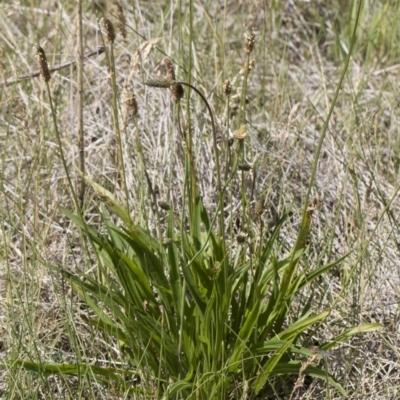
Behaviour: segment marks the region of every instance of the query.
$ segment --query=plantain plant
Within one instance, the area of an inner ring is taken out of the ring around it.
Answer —
[[[309,207],[305,224],[300,227],[301,242],[286,256],[279,259],[276,253],[279,232],[288,217],[283,215],[271,233],[269,239],[262,242],[258,253],[251,258],[243,257],[249,244],[241,242],[233,252],[233,258],[227,262],[222,242],[200,198],[197,199],[189,230],[182,225],[171,208],[168,213],[168,223],[161,239],[139,225],[133,225],[127,211],[110,192],[94,183],[89,182],[105,201],[101,213],[106,233],[100,231],[87,224],[83,218],[62,208],[63,213],[80,227],[93,244],[105,281],[102,285],[96,278],[83,271],[70,272],[59,266],[50,266],[70,282],[74,290],[87,305],[92,315],[85,321],[119,345],[119,356],[124,368],[105,368],[75,364],[51,365],[17,361],[26,368],[48,374],[55,373],[77,375],[91,368],[99,383],[147,398],[171,398],[188,399],[227,398],[235,392],[252,399],[258,394],[265,396],[279,393],[285,386],[285,378],[301,373],[324,380],[344,395],[344,389],[327,371],[316,362],[306,331],[312,327],[317,331],[319,324],[327,318],[329,310],[314,314],[307,306],[295,313],[301,316],[293,320],[293,309],[298,307],[295,294],[307,286],[312,286],[315,280],[343,261],[345,257],[307,273],[301,272],[297,266],[307,248],[306,243],[314,207]],[[379,324],[367,324],[348,331],[319,346],[321,350],[331,349],[352,335],[377,329]],[[125,376],[139,376],[145,385],[130,385]],[[124,223],[120,228],[112,221],[116,215]],[[312,357],[314,362],[301,369]]]
[[[313,269],[299,267],[306,252],[313,214],[320,204],[317,198],[306,204],[296,243],[283,257],[279,238],[282,226],[287,223],[288,213],[283,213],[269,232],[263,225],[263,202],[257,203],[254,212],[247,206],[246,187],[242,185],[242,214],[251,235],[238,234],[233,240],[233,215],[224,216],[223,207],[234,179],[243,179],[245,168],[241,163],[244,158],[246,83],[243,87],[240,115],[240,127],[236,136],[236,144],[231,151],[225,139],[226,171],[221,175],[219,160],[222,156],[218,147],[213,112],[205,97],[194,85],[176,80],[171,61],[166,61],[168,77],[145,82],[150,86],[169,88],[179,111],[184,86],[188,87],[204,101],[211,118],[216,171],[217,205],[213,211],[206,207],[200,194],[191,134],[186,134],[178,111],[178,124],[185,146],[185,176],[184,205],[180,211],[165,203],[160,203],[146,171],[143,153],[140,158],[149,189],[157,230],[133,221],[128,208],[128,194],[121,204],[114,194],[83,175],[100,200],[101,229],[88,224],[78,205],[75,214],[62,207],[62,212],[80,228],[97,258],[97,275],[77,269],[72,272],[59,265],[47,265],[67,281],[88,308],[86,323],[108,339],[114,355],[108,364],[120,367],[91,365],[82,361],[71,364],[51,364],[20,360],[13,362],[44,375],[60,374],[78,376],[86,374],[98,383],[137,398],[177,399],[274,398],[292,395],[302,386],[301,379],[307,375],[320,379],[345,397],[346,393],[342,386],[318,360],[325,356],[323,351],[333,348],[353,335],[376,330],[380,324],[368,324],[348,330],[320,345],[318,351],[311,346],[310,329],[317,335],[331,310],[312,312],[312,288],[316,279],[344,261],[347,255],[329,264]],[[245,37],[249,55],[255,43],[254,33]],[[166,210],[166,220],[161,222],[158,206]],[[299,292],[310,297],[299,302]],[[129,377],[140,377],[140,383],[135,382]],[[118,153],[122,159],[122,141]],[[185,203],[189,210],[186,217]],[[247,56],[247,70],[250,62]]]

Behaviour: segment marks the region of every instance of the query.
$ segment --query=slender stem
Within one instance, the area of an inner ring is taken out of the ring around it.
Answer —
[[[213,137],[213,145],[215,154],[215,158],[217,175],[217,188],[219,197],[222,198],[223,194],[221,178],[220,164],[219,159],[219,151],[217,145],[217,137],[214,116],[211,108],[207,100],[203,94],[194,86],[186,82],[179,81],[174,83],[179,84],[186,86],[190,88],[194,91],[201,97],[207,108],[209,112],[211,120]],[[224,222],[224,218],[223,213],[218,205],[216,212],[219,212],[220,220],[220,235],[224,245],[224,252],[225,250],[225,239]]]
[[[315,154],[313,166],[309,184],[305,199],[305,205],[302,220],[302,224],[305,221],[307,213],[307,209],[310,196],[313,184],[317,173],[318,163],[322,147],[328,128],[330,120],[338,98],[346,73],[348,69],[351,57],[356,39],[356,33],[357,29],[362,6],[363,0],[360,0],[358,6],[355,23],[351,40],[350,47],[347,54],[344,66],[339,79],[329,111],[324,123],[321,134],[318,144],[317,149]],[[297,241],[300,239],[297,237]]]
[[[230,119],[230,105],[229,101],[231,97],[227,96],[226,113],[226,134],[224,139],[225,153],[226,163],[225,168],[224,181],[226,182],[228,176],[229,170],[232,160],[230,148],[229,143]],[[231,213],[229,220],[229,233],[230,243],[234,242],[233,241],[233,218]],[[229,212],[232,213],[232,206],[233,202],[232,187],[230,187],[229,196]],[[231,262],[232,252],[232,246],[229,246],[229,259]],[[226,10],[223,12],[226,13]],[[225,18],[225,13],[224,16]]]
[[[77,128],[78,136],[79,158],[80,169],[82,173],[80,178],[79,197],[79,201],[81,209],[83,208],[85,191],[86,184],[85,177],[85,144],[84,140],[83,117],[83,46],[82,39],[83,35],[82,18],[82,0],[77,0],[78,13],[77,20],[78,29],[77,30],[77,42],[78,46],[76,65],[77,63]]]
[[[243,85],[241,93],[241,103],[239,119],[239,125],[240,125],[244,124],[246,115],[246,101],[247,87],[249,71],[250,59],[250,54],[247,54],[246,59],[245,67],[244,68]]]
[[[301,246],[304,239],[304,231],[307,224],[307,219],[309,219],[308,205],[318,166],[318,163],[323,143],[328,129],[329,123],[339,95],[350,61],[356,39],[356,34],[363,0],[359,0],[355,23],[353,30],[350,46],[346,57],[345,64],[341,73],[327,117],[325,119],[321,134],[315,154],[312,171],[304,203],[304,209],[301,223],[292,255],[287,273],[288,278],[282,282],[282,288],[279,294],[282,299],[285,296],[292,276],[294,272],[294,268],[297,264],[295,261],[296,252]]]
[[[118,111],[117,100],[117,91],[116,76],[114,54],[113,48],[113,44],[110,42],[110,68],[112,85],[113,93],[112,100],[114,123],[115,132],[117,139],[117,152],[116,163],[117,177],[120,172],[122,175],[122,184],[125,192],[126,208],[129,214],[129,195],[128,191],[123,156],[123,149],[122,145],[121,132],[119,125]]]
[[[69,172],[66,161],[61,140],[61,136],[58,127],[57,123],[56,114],[52,100],[49,84],[50,83],[46,82],[46,87],[49,98],[49,102],[55,131],[58,145],[60,153],[60,157],[65,171],[68,182],[72,195],[75,207],[78,214],[82,217],[77,196],[76,195]]]
[[[246,59],[244,70],[243,86],[242,88],[240,113],[239,117],[240,125],[244,125],[246,117],[246,100],[247,88],[249,72],[250,58],[250,54],[247,54]],[[241,186],[242,208],[242,226],[243,228],[247,226],[246,209],[247,205],[247,201],[245,183],[245,174],[242,170],[241,177]],[[245,147],[244,142],[240,142],[241,156],[241,162],[244,163],[246,158],[245,151]]]
[[[194,159],[192,151],[193,145],[192,131],[191,110],[189,105],[190,99],[190,91],[189,89],[187,97],[186,118],[186,127],[185,131],[186,135],[186,154],[185,159],[188,158],[191,175],[191,180],[189,180],[190,192],[189,211],[191,218],[194,214],[195,206],[198,195],[198,190],[196,176],[196,171],[194,167]],[[190,90],[191,84],[193,61],[192,47],[193,39],[193,0],[189,0],[189,31],[188,46],[187,67],[186,78]]]

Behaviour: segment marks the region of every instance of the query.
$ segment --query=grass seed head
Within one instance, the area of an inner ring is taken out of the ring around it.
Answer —
[[[253,58],[252,61],[251,59],[247,65],[247,60],[245,63],[243,67],[239,72],[239,74],[243,75],[248,74],[254,69],[255,65],[255,61]]]
[[[238,164],[238,169],[241,171],[247,172],[251,170],[252,168],[252,166],[248,164],[240,164],[239,166]]]
[[[164,65],[166,69],[167,77],[171,79],[172,80],[176,80],[175,72],[174,67],[172,62],[169,58],[165,58],[164,61]]]
[[[124,40],[128,39],[127,38],[126,24],[126,20],[123,11],[123,9],[120,3],[118,2],[115,3],[117,9],[117,13],[116,13],[118,21],[118,23],[117,25],[121,35]]]
[[[175,84],[171,86],[171,93],[172,101],[176,103],[178,103],[184,96],[184,92],[183,88],[181,84]],[[172,80],[170,81],[175,81],[176,79],[175,71],[174,66],[172,62],[169,58],[165,58],[163,61],[164,67],[165,65],[166,74],[166,78]]]
[[[166,202],[160,201],[158,202],[158,206],[162,209],[166,211],[169,211],[171,208],[170,204]]]
[[[122,94],[123,116],[124,123],[126,126],[131,116],[136,116],[138,113],[138,106],[135,94],[133,90],[125,88]]]
[[[127,90],[124,92],[124,96],[123,101],[126,104],[129,114],[133,115],[137,115],[138,111],[138,105],[137,103],[135,94],[133,90]]]
[[[51,74],[48,66],[47,59],[46,55],[42,47],[38,46],[36,48],[36,57],[38,61],[38,63],[40,74],[41,77],[44,82],[49,82],[51,78]]]
[[[181,84],[174,84],[171,88],[171,97],[173,102],[178,103],[184,96],[184,92],[183,88]]]
[[[168,78],[155,78],[147,80],[144,83],[146,86],[162,88],[170,88],[175,82],[175,81],[167,77]]]
[[[107,40],[110,43],[114,43],[116,36],[114,27],[112,23],[108,18],[104,17],[99,21],[104,28]]]
[[[248,30],[245,34],[245,45],[244,50],[246,54],[250,54],[253,50],[255,41],[255,34],[253,30]]]
[[[317,196],[318,197],[313,198],[309,204],[307,211],[312,211],[310,212],[317,210],[322,207],[322,204],[323,202],[321,198]]]
[[[232,86],[229,80],[227,78],[223,84],[223,91],[224,95],[228,97],[228,95],[229,97],[232,91]]]
[[[236,239],[239,244],[243,244],[246,240],[248,236],[249,235],[243,232],[242,232],[240,233],[236,236]]]

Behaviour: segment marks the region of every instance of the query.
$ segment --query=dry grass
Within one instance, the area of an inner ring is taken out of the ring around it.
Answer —
[[[330,370],[350,393],[348,399],[396,399],[400,391],[400,373],[398,364],[400,259],[398,179],[400,111],[398,104],[399,52],[385,40],[386,52],[379,45],[374,52],[365,36],[354,56],[332,118],[312,194],[323,198],[323,207],[315,219],[306,268],[312,268],[352,250],[351,256],[332,274],[320,280],[313,306],[317,310],[337,304],[326,324],[325,337],[315,338],[322,342],[343,329],[368,321],[379,321],[385,326],[378,334],[358,338],[334,352],[337,358],[328,361]],[[247,93],[247,129],[250,145],[246,151],[246,162],[254,165],[256,176],[255,198],[264,197],[270,223],[286,208],[293,207],[293,220],[281,240],[288,246],[293,242],[321,128],[338,81],[348,38],[342,30],[339,37],[330,18],[338,14],[339,5],[296,5],[292,2],[265,7],[261,2],[226,1],[226,9],[212,1],[194,1],[195,36],[191,81],[206,94],[216,113],[219,132],[225,134],[226,118],[222,84],[228,77],[232,83],[231,108],[235,112],[245,56],[243,49],[244,26],[257,28]],[[74,209],[57,148],[48,102],[41,80],[34,78],[1,88],[0,145],[3,150],[1,162],[0,331],[0,359],[31,358],[52,361],[83,359],[99,363],[113,357],[108,346],[82,323],[80,306],[64,282],[55,282],[44,263],[94,267],[86,254],[82,254],[80,236],[57,210],[58,205]],[[152,185],[158,187],[160,201],[171,202],[175,208],[181,207],[183,182],[182,145],[173,114],[169,92],[145,87],[143,80],[156,77],[166,54],[175,62],[177,79],[186,78],[188,50],[186,5],[180,17],[177,3],[137,1],[134,6],[121,2],[126,21],[127,41],[118,36],[114,44],[119,92],[125,87],[134,90],[139,115],[122,132],[126,177],[133,220],[143,220],[136,204],[145,204],[149,195],[143,188],[138,136]],[[4,74],[0,79],[13,79],[36,70],[32,38],[38,38],[51,66],[76,58],[75,13],[73,4],[58,5],[24,2],[0,5],[0,17],[3,22],[1,40]],[[86,153],[86,173],[92,179],[111,189],[115,186],[115,145],[110,78],[105,55],[85,59],[83,113]],[[32,377],[17,367],[0,369],[0,398],[101,398],[118,399],[117,395],[89,385],[86,379]],[[54,72],[50,84],[67,161],[75,183],[79,180],[71,165],[78,165],[79,150],[76,129],[76,75],[73,67]],[[209,117],[203,105],[191,98],[191,124],[202,193],[206,204],[215,206],[215,180]],[[118,10],[106,2],[87,2],[84,9],[83,44],[85,53],[104,45],[95,17],[105,15],[117,22]],[[293,399],[338,398],[317,382],[306,380]],[[88,221],[98,223],[97,198],[87,189],[85,206]],[[360,28],[366,32],[374,27],[371,12],[367,12]],[[238,129],[232,117],[230,136]],[[239,197],[233,199],[239,209]],[[125,198],[121,189],[116,195]]]

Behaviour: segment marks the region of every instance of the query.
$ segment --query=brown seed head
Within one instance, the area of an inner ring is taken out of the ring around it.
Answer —
[[[250,72],[254,69],[255,65],[255,61],[256,60],[252,59],[249,64],[248,71]]]
[[[247,172],[251,170],[252,168],[252,166],[248,164],[240,164],[239,166],[238,164],[238,169],[241,171]]]
[[[316,197],[312,199],[312,200],[309,204],[307,211],[311,211],[311,212],[316,210],[322,207],[322,203],[323,203],[321,198],[320,197]]]
[[[46,55],[43,49],[39,46],[37,46],[36,49],[36,57],[38,61],[38,63],[40,74],[41,77],[44,82],[49,82],[51,78],[51,74],[48,66],[47,59]]]
[[[128,109],[132,115],[137,115],[138,111],[138,106],[135,95],[134,90],[133,92],[132,90],[128,92],[126,100],[127,100],[127,103]]]
[[[253,30],[248,30],[245,35],[245,45],[244,50],[246,54],[250,54],[253,50],[255,41],[255,34]]]
[[[162,209],[166,211],[170,210],[171,207],[169,203],[161,201],[159,201],[158,204],[158,206]]]
[[[232,91],[232,87],[230,82],[227,78],[223,84],[223,91],[224,95],[228,96],[230,95]]]
[[[236,236],[237,243],[238,242],[240,244],[244,243],[246,240],[248,236],[249,235],[243,232],[242,232],[240,233]]]
[[[104,17],[100,20],[100,22],[104,28],[107,40],[110,43],[114,43],[116,36],[114,27],[112,23],[108,18]]]
[[[248,74],[254,69],[255,65],[255,61],[253,58],[247,65],[247,60],[245,63],[243,67],[239,72],[241,75]]]
[[[150,79],[145,81],[144,84],[151,87],[165,88],[169,88],[174,84],[174,80],[173,80],[169,78],[153,78],[155,79]]]
[[[124,120],[128,120],[130,116],[136,116],[138,112],[138,106],[135,95],[134,91],[130,89],[126,89],[123,91],[122,98]]]
[[[176,80],[175,72],[174,67],[172,62],[169,58],[165,58],[164,61],[164,65],[166,69],[167,77],[171,79],[172,80]]]
[[[14,117],[20,120],[21,120],[25,121],[27,113],[27,110],[25,104],[20,96],[15,96],[11,98],[10,97],[10,102],[13,114]]]
[[[175,85],[171,86],[171,97],[173,102],[178,103],[184,96],[184,92],[183,88],[181,84],[173,84]]]
[[[118,28],[123,39],[126,40],[127,36],[126,27],[126,21],[121,4],[118,2],[115,3],[117,9],[117,13],[116,13],[118,21]]]

